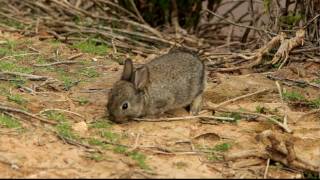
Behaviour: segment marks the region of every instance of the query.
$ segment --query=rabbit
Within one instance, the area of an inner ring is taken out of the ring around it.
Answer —
[[[131,118],[137,118],[149,115],[154,115],[161,114],[169,110],[190,106],[190,114],[197,115],[201,109],[202,105],[202,97],[206,83],[205,65],[196,54],[180,48],[176,48],[161,56],[154,59],[138,68],[134,68],[132,60],[128,59],[124,61],[124,68],[122,74],[121,79],[114,84],[108,96],[107,108],[110,120],[119,123],[126,122]]]

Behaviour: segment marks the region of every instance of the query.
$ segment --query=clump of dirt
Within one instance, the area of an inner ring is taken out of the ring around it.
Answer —
[[[292,108],[288,105],[291,96],[285,94],[285,104],[282,103],[274,80],[269,78],[264,74],[259,73],[234,76],[226,74],[218,74],[219,83],[209,81],[205,96],[206,103],[218,104],[227,100],[264,89],[270,90],[223,106],[232,110],[244,110],[264,114],[272,114],[278,121],[283,121],[283,113],[288,115],[288,127],[293,131],[290,135],[273,123],[261,117],[215,112],[218,116],[238,117],[233,121],[203,121],[199,119],[165,122],[132,122],[125,124],[114,124],[106,118],[106,107],[108,91],[121,75],[122,66],[112,60],[109,50],[103,55],[85,52],[65,44],[57,42],[41,41],[36,38],[27,38],[12,34],[1,33],[0,38],[17,43],[9,52],[20,54],[19,60],[4,53],[5,58],[0,62],[0,67],[6,67],[2,63],[18,62],[17,67],[6,70],[46,76],[56,80],[52,82],[24,80],[20,83],[17,79],[6,81],[1,80],[1,89],[0,98],[1,104],[21,109],[47,119],[55,121],[58,125],[43,124],[32,118],[16,113],[0,113],[0,173],[2,177],[11,178],[141,178],[300,178],[307,169],[315,170],[320,164],[320,118],[316,101],[313,108]],[[297,91],[310,101],[320,97],[319,89],[311,86],[300,87],[283,83],[281,85],[289,92]],[[286,67],[271,75],[309,80],[317,78],[313,71],[306,71],[304,76],[295,73]],[[75,64],[66,64],[37,68],[34,64],[62,61],[80,53],[84,54],[73,60],[80,62]],[[294,148],[295,156],[291,154],[292,149],[286,148],[285,143],[289,139]],[[15,118],[20,124],[12,128],[7,124]],[[25,54],[36,50],[38,54],[21,56],[21,50]],[[311,65],[312,69],[319,69],[319,65]],[[22,67],[30,68],[31,72],[22,70]],[[6,42],[0,46],[7,48]]]

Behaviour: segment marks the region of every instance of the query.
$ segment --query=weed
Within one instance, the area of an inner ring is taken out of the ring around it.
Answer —
[[[108,46],[107,46],[103,44],[97,45],[94,41],[90,40],[86,40],[88,41],[83,41],[75,44],[71,47],[76,48],[82,51],[82,52],[94,54],[99,55],[106,55],[108,52]]]
[[[233,118],[235,120],[231,121],[229,122],[233,122],[238,123],[236,122],[242,118],[242,117],[240,113],[238,112],[232,112],[228,113],[223,113],[222,116],[227,117]]]
[[[98,153],[94,153],[89,156],[90,159],[95,161],[98,162],[105,160],[105,158],[102,154]]]
[[[67,121],[63,121],[59,123],[56,127],[57,132],[62,138],[74,140],[78,140],[79,138],[79,136],[73,132],[72,131],[71,126]]]
[[[0,125],[7,128],[14,128],[16,129],[21,128],[21,125],[19,121],[9,116],[2,113],[0,115]]]
[[[140,168],[145,169],[150,169],[148,165],[147,165],[145,161],[146,161],[146,156],[143,154],[139,152],[135,151],[129,151],[126,147],[122,146],[117,146],[112,150],[116,153],[128,155],[131,159],[135,160]]]
[[[64,114],[58,112],[52,111],[48,111],[44,113],[46,114],[45,115],[48,119],[58,121],[58,123],[55,128],[56,128],[57,133],[63,138],[74,140],[78,140],[79,138],[79,136],[73,132],[71,126],[67,120],[67,119]]]
[[[303,15],[298,13],[299,14],[293,14],[292,12],[288,12],[290,13],[286,16],[282,16],[279,18],[282,23],[289,25],[293,25],[300,21],[303,17]]]
[[[320,96],[319,98],[309,101],[310,107],[313,108],[320,108]]]
[[[63,84],[63,89],[67,91],[71,89],[71,88],[79,83],[79,80],[74,80],[71,78],[67,76],[63,76],[61,77]]]
[[[60,122],[66,121],[66,118],[64,114],[54,111],[47,111],[46,110],[45,115],[48,119],[53,120]]]
[[[231,147],[231,144],[229,143],[221,143],[223,144],[219,144],[212,148],[213,151],[224,152],[228,151]]]
[[[79,103],[79,105],[84,105],[90,102],[89,101],[89,100],[83,97],[78,97],[75,99],[73,100]]]
[[[99,120],[94,122],[88,127],[91,128],[103,129],[107,129],[111,128],[111,125],[108,121],[104,120]]]
[[[133,152],[129,152],[128,155],[130,158],[136,161],[141,169],[148,169],[146,170],[150,169],[148,165],[147,165],[145,161],[146,161],[146,156],[143,154],[136,151],[131,151]]]
[[[227,151],[231,148],[231,144],[229,143],[224,143],[216,145],[214,147],[210,148],[204,148],[208,150],[207,155],[207,159],[210,161],[218,161],[223,160],[223,157],[221,153],[223,153]]]
[[[303,95],[298,92],[293,91],[291,92],[285,92],[284,91],[283,96],[285,100],[294,101],[305,101],[306,99]]]
[[[117,142],[119,140],[120,136],[119,134],[111,132],[112,131],[103,130],[100,132],[102,137],[107,139],[108,140],[112,142]]]
[[[103,149],[110,149],[110,145],[105,143],[102,141],[98,139],[94,138],[90,138],[88,141],[89,144],[92,145],[99,146]]]
[[[86,68],[82,70],[81,70],[80,74],[81,74],[87,77],[92,78],[99,77],[100,74],[94,69],[90,68]]]
[[[9,94],[11,95],[7,95],[8,102],[9,101],[14,102],[20,105],[22,105],[28,102],[27,101],[27,100],[22,97],[21,95],[17,94]]]
[[[1,18],[0,21],[0,23],[6,24],[7,26],[12,27],[19,29],[23,29],[25,27],[24,24],[21,23],[15,20],[8,18]]]
[[[313,83],[320,84],[320,78],[318,78],[311,81]]]
[[[259,113],[263,114],[266,113],[266,108],[263,106],[258,105],[257,107],[256,105],[256,112]]]
[[[17,66],[19,65],[15,62],[0,61],[0,68],[2,71],[17,72],[24,73],[28,74],[33,73],[33,69],[29,67],[27,67]]]
[[[128,149],[126,147],[122,146],[117,146],[115,147],[114,147],[113,151],[116,153],[123,154],[127,153]]]
[[[209,153],[207,156],[207,160],[210,161],[219,161],[223,160],[223,157],[219,155],[217,155],[214,153]]]

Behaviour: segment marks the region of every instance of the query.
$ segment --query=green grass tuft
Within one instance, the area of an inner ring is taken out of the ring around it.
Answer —
[[[88,53],[99,55],[107,55],[108,51],[108,46],[102,44],[98,45],[93,41],[91,40],[86,40],[88,41],[83,41],[75,44],[71,47],[76,48],[83,52]]]
[[[231,147],[231,144],[229,143],[224,143],[216,145],[214,148],[212,148],[213,151],[224,152],[228,151]]]
[[[90,125],[89,124],[89,128],[103,129],[107,129],[111,128],[111,124],[107,121],[102,119],[103,120],[98,120],[94,122]]]
[[[66,139],[77,140],[79,139],[79,136],[73,132],[71,126],[67,121],[62,121],[64,122],[60,122],[56,127],[57,133],[62,137]]]
[[[66,121],[66,118],[64,114],[54,111],[47,111],[46,110],[45,115],[48,119],[53,120],[60,122]]]
[[[91,78],[99,77],[100,75],[95,69],[91,68],[84,68],[86,69],[82,69],[80,72],[80,74],[85,76]]]
[[[105,160],[105,158],[102,154],[98,153],[94,153],[89,156],[90,159],[95,161],[98,162]]]
[[[284,91],[283,96],[285,100],[294,101],[305,101],[306,99],[303,95],[298,92],[293,91],[291,92],[285,92]]]
[[[21,96],[22,95],[16,94],[9,94],[11,95],[7,95],[8,102],[9,101],[14,102],[20,105],[26,104],[27,102],[28,101]]]
[[[2,113],[0,113],[0,126],[2,126],[8,128],[14,128],[16,129],[21,128],[21,123],[17,120],[13,118]]]
[[[78,105],[85,105],[89,103],[89,100],[84,97],[78,97],[74,99],[72,99],[80,104]]]

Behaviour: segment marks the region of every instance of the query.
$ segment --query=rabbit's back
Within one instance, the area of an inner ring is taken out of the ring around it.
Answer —
[[[201,61],[197,56],[187,52],[173,52],[159,57],[146,64],[149,70],[149,85],[147,89],[148,96],[150,97],[149,106],[149,114],[153,114],[158,113],[159,110],[163,112],[172,109],[178,108],[189,105],[193,100],[197,96],[203,92],[205,84],[205,69],[204,65]]]

